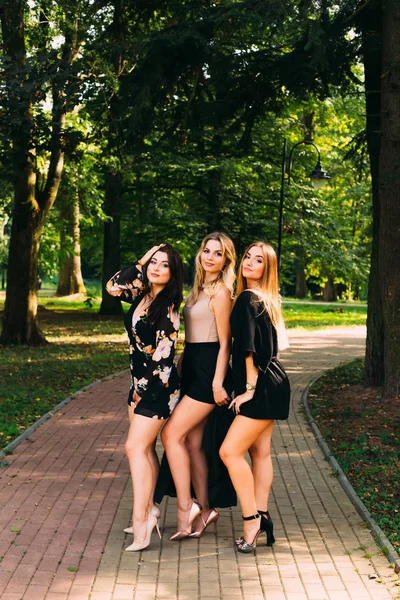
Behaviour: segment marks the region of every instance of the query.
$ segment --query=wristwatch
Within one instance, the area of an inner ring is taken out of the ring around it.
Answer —
[[[247,391],[251,391],[256,389],[256,385],[252,384],[253,383],[246,382],[246,389]]]

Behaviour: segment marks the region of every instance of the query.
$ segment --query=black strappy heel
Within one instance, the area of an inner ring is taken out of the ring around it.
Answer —
[[[275,543],[275,538],[273,534],[273,522],[270,516],[268,511],[257,510],[261,517],[261,521],[260,528],[266,533],[267,539],[267,546],[270,547]]]
[[[236,541],[235,542],[236,547],[239,552],[244,553],[249,553],[253,552],[256,548],[258,536],[265,531],[261,527],[261,521],[260,523],[260,527],[256,533],[252,543],[247,542],[243,537]],[[247,521],[254,520],[260,517],[260,513],[257,513],[248,517],[244,517],[242,514],[242,520]]]

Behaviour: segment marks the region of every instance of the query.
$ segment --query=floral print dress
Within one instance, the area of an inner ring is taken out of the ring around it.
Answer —
[[[178,402],[180,395],[180,388],[178,375],[174,362],[174,358],[180,322],[179,314],[174,311],[172,307],[166,307],[164,315],[154,324],[148,323],[146,318],[149,309],[145,309],[140,314],[134,315],[135,309],[143,298],[144,285],[142,281],[142,267],[138,264],[119,271],[106,283],[106,289],[110,295],[117,296],[122,300],[132,304],[125,316],[124,321],[129,343],[131,382],[128,398],[128,404],[135,406],[134,413],[156,419],[167,419]],[[136,404],[133,399],[134,391],[141,398]]]

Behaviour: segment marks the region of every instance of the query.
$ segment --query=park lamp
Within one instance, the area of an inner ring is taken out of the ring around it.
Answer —
[[[310,177],[312,186],[316,189],[320,189],[324,187],[328,183],[331,178],[326,171],[322,167],[319,158],[315,167],[308,177]]]
[[[317,163],[310,175],[311,183],[314,188],[319,189],[325,186],[331,178],[321,165],[320,154],[320,148],[311,140],[303,140],[297,143],[291,148],[288,161],[287,160],[287,141],[284,137],[281,167],[281,181],[278,226],[277,252],[278,270],[278,275],[280,271],[281,248],[283,225],[283,214],[285,191],[285,185],[290,183],[294,150],[300,145],[305,144],[314,147],[318,155]],[[285,176],[287,173],[287,179]]]

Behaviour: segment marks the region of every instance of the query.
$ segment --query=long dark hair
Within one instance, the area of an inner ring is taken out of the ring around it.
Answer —
[[[157,252],[163,252],[167,254],[170,271],[171,276],[167,284],[155,298],[149,307],[147,319],[149,323],[156,324],[160,318],[165,312],[166,308],[171,307],[175,312],[179,313],[179,309],[183,298],[183,264],[182,259],[178,251],[174,249],[171,245],[167,244],[160,248],[152,255],[143,268],[143,282],[145,286],[144,293],[150,293],[150,285],[147,276],[147,268],[154,255]]]

